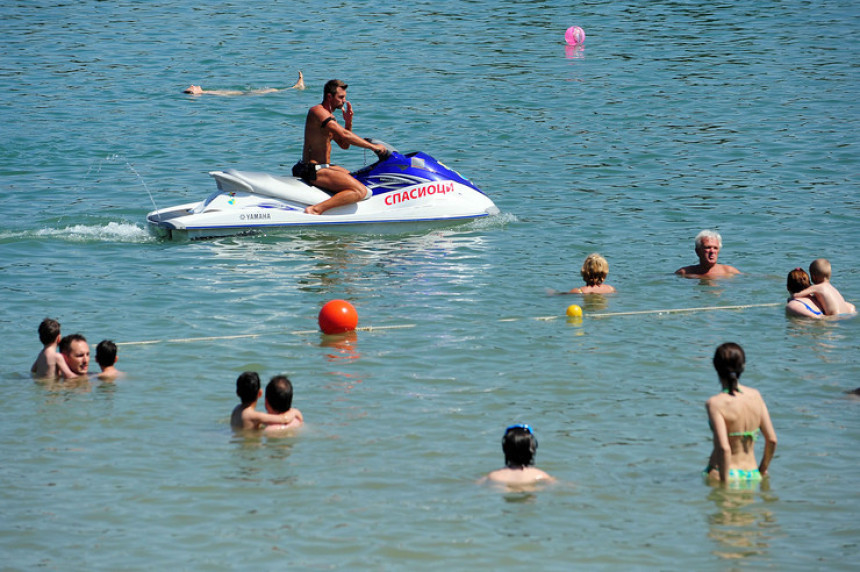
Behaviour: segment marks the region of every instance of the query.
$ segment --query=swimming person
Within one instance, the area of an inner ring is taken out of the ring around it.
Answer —
[[[857,311],[854,305],[845,301],[843,297],[835,287],[830,283],[831,271],[831,263],[826,259],[820,258],[810,263],[809,272],[813,285],[792,295],[796,298],[813,296],[818,304],[822,308],[825,315],[844,315],[853,314]]]
[[[191,85],[182,92],[193,95],[201,95],[206,94],[224,96],[253,95],[261,95],[282,91],[282,89],[272,88],[264,88],[246,91],[234,90],[204,90],[200,85]],[[302,72],[298,71],[299,75],[297,82],[288,89],[293,89],[304,90],[305,86]]]
[[[62,375],[68,379],[80,378],[88,376],[88,368],[90,360],[90,349],[86,339],[83,335],[75,333],[64,337],[60,340],[59,347],[62,357],[65,361],[71,373]]]
[[[787,278],[786,287],[790,295],[785,307],[786,313],[797,316],[821,319],[824,313],[816,300],[808,296],[798,298],[794,298],[793,295],[804,290],[810,286],[810,280],[806,271],[801,268],[796,268],[789,272]]]
[[[283,422],[276,424],[268,424],[263,432],[270,433],[299,427],[303,425],[303,416],[299,410],[292,407],[293,393],[293,385],[286,375],[277,375],[272,377],[265,390],[265,408],[269,414],[284,417]]]
[[[722,391],[707,400],[706,407],[713,436],[713,450],[703,475],[711,482],[730,483],[735,486],[760,481],[767,471],[777,445],[777,437],[764,401],[757,390],[739,384],[739,378],[744,370],[745,356],[743,349],[735,343],[724,343],[717,348],[712,360],[722,386]],[[760,463],[756,462],[754,446],[760,431],[765,439],[764,452]]]
[[[38,332],[43,348],[38,355],[31,368],[33,376],[39,378],[55,378],[61,375],[65,378],[77,377],[71,370],[63,357],[58,351],[58,346],[61,340],[61,327],[58,321],[50,318],[45,318],[38,327]]]
[[[510,486],[523,485],[531,485],[543,482],[552,482],[556,480],[545,472],[533,466],[538,443],[531,427],[525,424],[515,424],[507,428],[502,439],[502,447],[505,458],[505,467],[491,472],[479,481],[505,484]]]
[[[100,367],[101,371],[98,375],[98,379],[104,381],[112,381],[125,374],[115,367],[117,360],[117,346],[112,340],[103,340],[97,345],[96,352],[96,361]]]
[[[597,253],[593,253],[587,257],[583,263],[581,270],[581,275],[587,286],[572,289],[567,293],[574,294],[598,294],[613,293],[617,290],[604,282],[608,275],[609,269],[608,263],[604,257]]]
[[[306,208],[305,213],[319,215],[331,208],[354,203],[368,199],[372,196],[372,192],[350,174],[346,168],[330,163],[332,139],[343,149],[348,149],[351,144],[371,150],[381,158],[387,156],[388,151],[384,145],[372,143],[352,133],[353,111],[352,105],[346,99],[347,84],[340,80],[332,79],[325,84],[322,103],[311,107],[307,114],[304,131],[304,141],[301,160],[293,166],[292,173],[306,182],[332,194],[330,198]],[[342,127],[338,124],[333,113],[337,109],[341,109],[345,125]]]
[[[703,230],[695,237],[695,251],[699,259],[699,263],[677,269],[675,274],[690,278],[715,278],[731,276],[741,272],[730,265],[718,264],[718,258],[722,243],[721,235],[715,231],[709,230]]]
[[[287,424],[301,418],[301,414],[297,410],[276,415],[255,410],[257,401],[262,395],[259,375],[252,371],[246,371],[239,375],[236,381],[236,393],[240,400],[240,404],[235,407],[231,414],[231,427],[235,430],[252,430],[261,429],[266,425],[276,425]]]

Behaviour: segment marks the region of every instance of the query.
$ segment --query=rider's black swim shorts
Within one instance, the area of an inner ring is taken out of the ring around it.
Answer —
[[[320,165],[312,163],[306,163],[300,161],[293,166],[292,173],[294,177],[298,177],[311,185],[316,179],[316,173]]]

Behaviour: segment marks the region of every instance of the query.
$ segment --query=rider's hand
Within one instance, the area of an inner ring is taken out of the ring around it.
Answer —
[[[380,145],[379,144],[378,148],[374,148],[373,150],[376,155],[377,155],[379,159],[383,159],[387,158],[390,154],[389,150],[384,146]]]

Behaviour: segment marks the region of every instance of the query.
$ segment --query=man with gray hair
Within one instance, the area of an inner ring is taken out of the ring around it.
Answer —
[[[718,278],[730,276],[741,273],[737,269],[729,265],[717,263],[719,252],[722,246],[722,240],[720,234],[715,231],[703,230],[695,237],[695,251],[699,259],[699,264],[682,267],[674,273],[687,278]]]

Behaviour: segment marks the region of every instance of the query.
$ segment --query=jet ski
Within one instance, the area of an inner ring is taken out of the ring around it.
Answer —
[[[372,196],[359,202],[330,209],[319,215],[305,214],[305,208],[330,198],[330,194],[296,177],[287,177],[258,172],[230,170],[210,172],[218,188],[203,201],[155,210],[147,215],[148,226],[157,235],[168,239],[188,240],[259,233],[294,227],[353,227],[371,232],[395,225],[402,228],[445,225],[499,214],[499,209],[475,184],[424,152],[401,153],[381,141],[371,140],[385,146],[388,152],[377,161],[351,173],[371,191]]]

